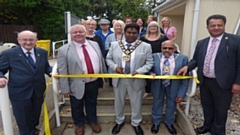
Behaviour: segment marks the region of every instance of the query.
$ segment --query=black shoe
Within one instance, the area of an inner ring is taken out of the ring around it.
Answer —
[[[169,126],[165,124],[165,125],[167,128],[169,132],[169,133],[173,134],[177,134],[177,132],[174,126],[172,125]]]
[[[211,131],[210,130],[209,128],[205,128],[204,126],[200,127],[199,127],[195,129],[195,132],[199,134],[204,134]]]
[[[143,135],[143,131],[140,125],[136,126],[131,126],[133,127],[136,134],[137,135]]]
[[[117,124],[114,126],[112,130],[112,134],[118,134],[123,126],[124,126],[124,122],[120,124]]]
[[[160,124],[158,125],[153,124],[151,128],[152,135],[153,134],[157,134],[158,133]]]

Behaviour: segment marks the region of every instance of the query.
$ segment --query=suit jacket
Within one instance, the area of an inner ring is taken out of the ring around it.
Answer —
[[[177,96],[180,97],[184,98],[186,95],[187,90],[188,88],[189,80],[187,79],[181,79],[177,80],[173,79],[171,82],[170,87],[171,91],[176,92],[177,92]],[[174,70],[173,75],[176,75],[179,69],[180,69],[187,64],[188,60],[187,56],[186,56],[182,54],[174,54],[175,62],[175,66]],[[154,73],[157,75],[161,75],[162,73],[161,69],[160,68],[160,64],[162,56],[162,53],[154,53],[153,55],[154,65],[151,70],[150,73]],[[151,86],[151,90],[154,91],[153,97],[158,98],[160,93],[160,90],[158,89],[161,89],[163,84],[161,79],[154,79],[156,80],[152,80]]]
[[[232,34],[224,33],[217,52],[214,64],[215,64],[215,71],[216,79],[218,83],[221,88],[226,89],[231,88],[233,83],[235,83],[240,84],[240,37]],[[189,67],[189,71],[193,70],[196,67],[198,67],[198,72],[197,70],[199,81],[200,79],[200,85],[202,84],[203,80],[203,68],[205,57],[207,51],[207,47],[209,42],[210,37],[208,37],[199,41],[198,41],[193,58],[187,65]]]
[[[144,42],[143,42],[134,50],[135,52],[133,67],[131,67],[133,71],[137,71],[140,74],[144,74],[148,72],[150,72],[149,71],[153,65],[152,51],[151,48],[150,44],[148,44]],[[117,41],[113,42],[112,42],[108,53],[106,59],[106,61],[110,69],[111,68],[116,74],[116,68],[117,66],[121,66],[122,68],[122,64],[123,52],[119,45]],[[145,79],[130,79],[132,85],[138,90],[143,87],[145,87],[146,83]],[[113,87],[117,87],[119,79],[117,78],[112,79],[112,81]],[[123,41],[122,41],[123,43],[125,42]]]
[[[82,69],[82,64],[78,55],[78,52],[76,51],[76,47],[74,43],[75,42],[70,42],[70,43],[59,48],[58,53],[57,64],[58,62],[58,73],[61,74],[84,74],[83,67]],[[59,79],[60,83],[60,86],[62,93],[67,93],[71,92],[77,99],[81,99],[83,97],[85,89],[85,78],[61,78]],[[106,69],[101,51],[101,50],[97,42],[86,40],[86,41],[90,43],[96,52],[99,58],[100,62],[100,73],[106,73]],[[100,84],[101,84],[98,88],[103,87],[104,81],[103,83],[103,79],[100,79]]]
[[[47,51],[40,48],[34,48],[36,61],[36,67],[35,71],[33,70],[27,62],[25,55],[21,47],[17,45],[17,47],[3,51],[1,55],[0,56],[0,77],[4,77],[4,76],[9,70],[9,80],[8,84],[9,96],[11,100],[23,100],[30,99],[34,91],[37,96],[43,96],[44,92],[46,88],[46,83],[44,74],[50,75],[52,68],[50,67],[48,62]]]

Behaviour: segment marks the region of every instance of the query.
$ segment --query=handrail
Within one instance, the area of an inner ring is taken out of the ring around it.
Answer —
[[[0,88],[0,104],[2,116],[3,123],[4,133],[6,135],[13,135],[13,127],[11,114],[10,107],[9,97],[7,85],[3,88]]]
[[[191,97],[195,94],[197,85],[196,81],[192,78],[189,80],[189,85],[188,90],[186,94],[186,103],[185,101],[186,105],[185,110],[185,115],[188,116],[189,114],[190,100]],[[193,76],[197,76],[197,72],[195,70],[191,70],[193,71],[189,73]]]
[[[57,86],[57,79],[53,77],[52,80],[53,93],[54,103],[55,112],[56,120],[56,124],[58,128],[61,124],[60,123],[59,105],[58,100],[58,96],[59,92]],[[52,74],[57,74],[57,63],[54,64],[56,65],[54,65],[52,70]]]
[[[52,46],[53,54],[53,58],[55,58],[56,44],[58,43],[62,43],[63,46],[67,40],[61,40],[59,41],[52,42]]]

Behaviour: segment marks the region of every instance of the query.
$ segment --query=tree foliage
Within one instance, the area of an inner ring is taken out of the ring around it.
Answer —
[[[28,25],[34,25],[38,26],[41,30],[43,34],[43,39],[60,40],[66,38],[66,34],[64,32],[64,12],[69,11],[76,16],[81,18],[85,18],[88,16],[96,16],[102,18],[107,18],[110,20],[114,18],[122,19],[126,16],[131,16],[135,18],[139,17],[146,18],[149,12],[144,6],[140,6],[140,3],[144,3],[145,0],[0,0],[0,24]]]

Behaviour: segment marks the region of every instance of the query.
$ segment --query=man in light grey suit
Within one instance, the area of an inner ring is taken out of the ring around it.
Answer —
[[[86,40],[86,28],[82,25],[73,25],[70,30],[71,36],[73,41],[68,44],[61,47],[58,52],[58,60],[57,58],[58,66],[58,70],[59,74],[91,74],[106,73],[106,69],[101,51],[97,42]],[[70,96],[71,107],[72,113],[72,117],[76,126],[75,131],[76,135],[84,135],[84,124],[85,118],[83,110],[85,104],[86,114],[86,119],[91,128],[92,128],[93,132],[97,133],[101,132],[101,127],[97,124],[96,109],[98,89],[104,85],[103,79],[97,78],[60,78],[60,86],[62,93],[66,96]]]
[[[148,72],[151,68],[153,64],[151,45],[136,39],[138,38],[139,26],[136,24],[129,24],[125,26],[124,32],[126,40],[125,41],[113,42],[112,43],[106,58],[106,62],[111,69],[117,73],[121,74],[125,73],[126,74],[132,74],[133,76],[137,74],[144,74]],[[128,93],[130,99],[132,114],[131,119],[131,123],[137,135],[143,135],[143,132],[139,124],[142,119],[142,112],[141,108],[142,104],[142,97],[144,93],[145,86],[146,84],[145,79],[112,79],[112,83],[114,88],[115,101],[116,124],[112,130],[112,134],[118,134],[124,124],[124,108],[126,93]]]

